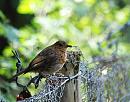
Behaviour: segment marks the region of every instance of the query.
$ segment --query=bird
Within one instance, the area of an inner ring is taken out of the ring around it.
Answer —
[[[15,74],[11,79],[13,79],[21,75],[21,74],[25,74],[29,72],[36,72],[41,74],[42,75],[48,75],[53,74],[59,71],[64,65],[67,60],[67,49],[68,47],[72,47],[72,46],[67,44],[65,41],[60,40],[42,50],[39,54],[37,54],[35,58],[30,62],[27,68],[25,68],[21,71]]]

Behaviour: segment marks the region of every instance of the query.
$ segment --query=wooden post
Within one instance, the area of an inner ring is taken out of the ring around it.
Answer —
[[[79,86],[80,82],[79,77],[77,78],[72,80],[67,83],[66,83],[62,99],[61,98],[61,102],[81,102],[80,94],[79,90]],[[61,71],[61,73],[65,75],[66,76],[73,76],[79,72],[79,68],[80,54],[79,52],[69,52],[67,57],[68,59],[68,60],[65,65]]]

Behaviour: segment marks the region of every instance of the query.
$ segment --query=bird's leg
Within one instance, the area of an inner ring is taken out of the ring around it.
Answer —
[[[32,78],[31,79],[26,86],[27,87],[32,83],[34,83],[36,89],[39,85],[39,81],[41,81],[42,77],[42,75],[40,74]]]
[[[35,81],[35,87],[36,89],[39,85],[39,83],[43,77],[42,76],[40,73]]]
[[[31,83],[35,83],[35,81],[38,77],[38,75],[32,78],[31,79],[26,86],[27,88]]]

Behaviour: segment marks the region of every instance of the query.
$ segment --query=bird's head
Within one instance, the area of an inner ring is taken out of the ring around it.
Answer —
[[[64,41],[60,41],[62,40],[58,41],[53,45],[60,48],[66,48],[71,47],[73,46],[69,45]]]

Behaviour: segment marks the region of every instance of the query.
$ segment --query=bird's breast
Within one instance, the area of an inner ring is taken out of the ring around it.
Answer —
[[[60,64],[64,64],[66,62],[67,58],[67,53],[65,52],[59,51],[58,55],[58,59]]]

